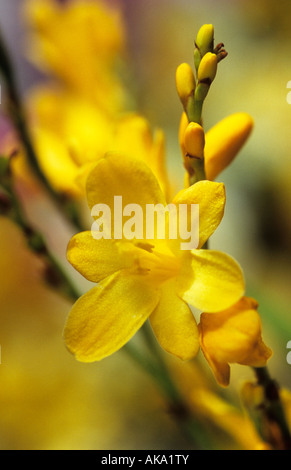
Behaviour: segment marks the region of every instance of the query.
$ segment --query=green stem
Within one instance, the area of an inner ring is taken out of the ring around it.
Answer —
[[[204,161],[204,159],[192,159],[192,164],[193,174],[190,175],[189,178],[190,185],[192,185],[199,181],[204,180],[206,179]]]
[[[189,122],[194,122],[200,125],[202,125],[202,112],[204,100],[198,100],[200,101],[194,100],[189,104],[187,111],[188,118]]]

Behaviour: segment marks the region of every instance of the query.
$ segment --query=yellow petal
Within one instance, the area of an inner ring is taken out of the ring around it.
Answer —
[[[199,337],[197,325],[194,317],[188,305],[176,295],[174,281],[167,281],[162,288],[162,296],[158,305],[150,317],[150,322],[157,339],[162,347],[168,352],[184,360],[192,359],[197,353],[199,349]]]
[[[160,128],[157,128],[154,133],[153,138],[153,143],[150,155],[148,161],[150,166],[158,180],[167,201],[169,198],[170,192],[171,190],[167,172],[166,157],[166,144],[164,131]]]
[[[72,237],[68,245],[67,254],[67,258],[74,268],[82,274],[88,280],[96,283],[113,273],[130,266],[132,263],[132,259],[129,255],[129,253],[119,249],[118,244],[113,240],[103,238],[99,240],[94,239],[90,231],[88,231],[79,233]]]
[[[142,325],[155,308],[160,298],[160,292],[144,284],[142,276],[125,275],[123,271],[111,275],[80,298],[74,305],[69,315],[65,326],[64,335],[65,342],[70,352],[74,354],[77,360],[84,362],[92,362],[100,360],[114,353],[127,343]]]
[[[113,107],[118,109],[123,95],[120,81],[115,69],[116,57],[124,51],[125,41],[125,31],[122,17],[118,9],[109,7],[103,2],[80,1],[68,2],[61,5],[50,0],[30,0],[25,2],[25,13],[30,25],[30,31],[33,35],[29,43],[30,57],[37,65],[48,70],[64,82],[66,86],[88,97],[92,100],[97,99],[98,103],[107,109]],[[68,35],[67,31],[73,31],[75,35]],[[80,72],[80,64],[82,64],[82,69]]]
[[[191,305],[201,310],[212,312],[218,312],[227,308],[236,303],[243,294],[245,289],[244,278],[242,271],[239,265],[233,258],[226,254],[218,251],[210,250],[193,250],[184,255],[184,260],[178,280],[179,286],[179,292],[182,292],[182,298]]]
[[[157,178],[164,193],[167,194],[168,188],[167,172],[165,162],[165,139],[163,131],[160,129],[156,129],[154,133],[152,133],[149,123],[143,116],[136,114],[130,114],[122,118],[118,123],[116,127],[113,146],[111,145],[110,149],[119,153],[120,154],[124,154],[130,157],[138,158],[145,162],[151,169]]]
[[[261,322],[257,309],[257,303],[254,299],[243,297],[234,305],[224,311],[215,314],[203,313],[200,318],[200,341],[203,352],[211,367],[218,382],[222,385],[228,385],[229,381],[230,369],[229,364],[235,363],[257,367],[264,367],[272,352],[263,342],[261,334],[262,329]]]
[[[146,231],[147,227],[146,206],[151,203],[154,206],[159,203],[165,206],[166,202],[164,196],[156,178],[148,166],[140,160],[116,153],[112,153],[99,160],[96,166],[89,175],[87,181],[87,194],[88,204],[91,210],[95,206],[92,216],[99,214],[94,214],[98,204],[104,204],[109,217],[111,216],[111,227],[112,238],[117,238],[117,229],[121,237],[130,239],[131,235],[136,239],[142,239],[147,238]]]
[[[152,136],[150,127],[148,121],[138,114],[129,114],[121,119],[117,124],[114,137],[113,150],[126,155],[146,161],[151,150],[152,142]]]
[[[64,141],[73,159],[80,165],[86,164],[87,162],[94,161],[103,156],[106,151],[111,149],[111,143],[113,139],[112,123],[106,114],[96,106],[86,100],[78,99],[75,97],[65,97],[64,101],[63,118],[63,124],[62,135],[59,134]]]
[[[250,134],[253,127],[253,119],[246,113],[240,113],[233,114],[220,121],[206,133],[204,154],[205,156],[205,170],[207,179],[214,180],[218,175],[222,171],[228,166],[243,146]]]
[[[189,204],[189,210],[191,204],[199,204],[199,247],[202,247],[208,239],[214,232],[220,223],[223,217],[226,198],[225,195],[225,188],[223,183],[216,183],[205,180],[203,180],[179,192],[174,198],[173,203],[178,204]],[[191,223],[190,213],[188,216],[188,223]],[[188,231],[191,228],[188,224]]]
[[[70,195],[78,197],[82,195],[82,193],[75,181],[78,174],[78,167],[70,157],[66,147],[60,139],[59,139],[52,133],[43,129],[37,128],[33,128],[33,139],[40,166],[55,190],[70,194]]]
[[[90,174],[87,181],[87,195],[89,207],[92,208],[95,204],[100,203],[106,204],[113,209],[114,207],[114,195],[122,196],[123,205],[134,203],[138,204],[143,208],[146,204],[155,203],[165,203],[165,199],[157,180],[148,166],[140,160],[116,153],[110,153],[98,161],[96,166]]]

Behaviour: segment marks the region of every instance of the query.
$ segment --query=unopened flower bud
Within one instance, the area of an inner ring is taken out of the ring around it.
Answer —
[[[217,58],[216,54],[209,52],[205,54],[201,60],[198,70],[198,81],[201,82],[209,82],[211,83],[214,79],[216,75],[217,69]]]
[[[184,144],[186,153],[191,157],[203,159],[204,154],[205,136],[203,128],[199,124],[192,122],[190,122],[187,127],[185,131],[184,138]]]
[[[188,63],[181,63],[178,67],[176,71],[176,86],[178,94],[182,103],[184,107],[187,105],[188,98],[194,94],[196,84],[195,83],[195,79],[194,74],[191,67]]]
[[[229,385],[230,371],[230,364],[236,363],[253,367],[264,367],[271,356],[272,352],[264,343],[261,336],[262,330],[261,320],[257,311],[258,304],[254,299],[246,297],[242,297],[237,303],[226,310],[216,313],[202,313],[199,326],[201,348],[213,372],[216,379],[220,385],[225,386]]]
[[[213,52],[214,32],[214,28],[212,24],[204,24],[200,29],[197,35],[196,41],[195,43],[200,52],[201,58],[208,52]]]

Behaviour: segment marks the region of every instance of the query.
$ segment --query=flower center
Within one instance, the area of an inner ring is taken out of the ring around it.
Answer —
[[[139,273],[148,277],[149,282],[156,284],[160,284],[173,277],[178,275],[180,268],[180,260],[170,251],[165,242],[156,244],[156,240],[154,245],[150,243],[138,242],[134,244],[136,248],[136,257],[135,255],[134,263]]]

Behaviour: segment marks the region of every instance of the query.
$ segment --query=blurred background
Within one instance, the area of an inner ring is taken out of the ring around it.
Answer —
[[[229,56],[220,64],[217,76],[205,103],[204,124],[206,130],[227,115],[241,111],[249,113],[256,123],[251,137],[234,162],[218,178],[226,184],[227,203],[225,217],[211,241],[211,247],[231,254],[239,261],[246,275],[248,295],[256,298],[259,302],[265,342],[273,349],[274,355],[269,364],[270,371],[283,387],[291,387],[291,365],[287,364],[287,343],[291,338],[291,105],[287,103],[287,84],[291,79],[290,47],[291,43],[291,3],[287,0],[232,0],[158,0],[118,0],[107,3],[121,9],[126,28],[126,81],[133,91],[135,107],[148,118],[153,128],[160,127],[165,131],[169,174],[177,189],[182,188],[184,174],[178,140],[178,129],[181,113],[181,105],[176,95],[175,80],[176,67],[183,61],[192,64],[194,38],[203,23],[213,23],[215,30],[215,43],[223,42]],[[62,338],[63,325],[71,304],[43,285],[40,278],[38,261],[27,249],[21,233],[10,221],[0,218],[0,304],[1,384],[0,449],[184,449],[190,446],[167,412],[163,398],[152,382],[121,352],[97,364],[78,364],[65,348]],[[24,97],[29,90],[47,78],[29,59],[27,52],[28,24],[23,15],[23,2],[0,0],[0,26],[15,68],[19,89]],[[66,244],[73,231],[45,206],[41,224],[59,256],[65,258]],[[231,386],[227,392],[233,399],[243,380],[253,375],[241,365],[232,368]],[[41,210],[32,196],[32,205],[39,215]],[[66,267],[75,279],[81,282],[75,272]],[[226,439],[220,444],[226,448],[230,445]],[[2,129],[7,124],[2,115]],[[210,376],[211,387],[217,387]]]

